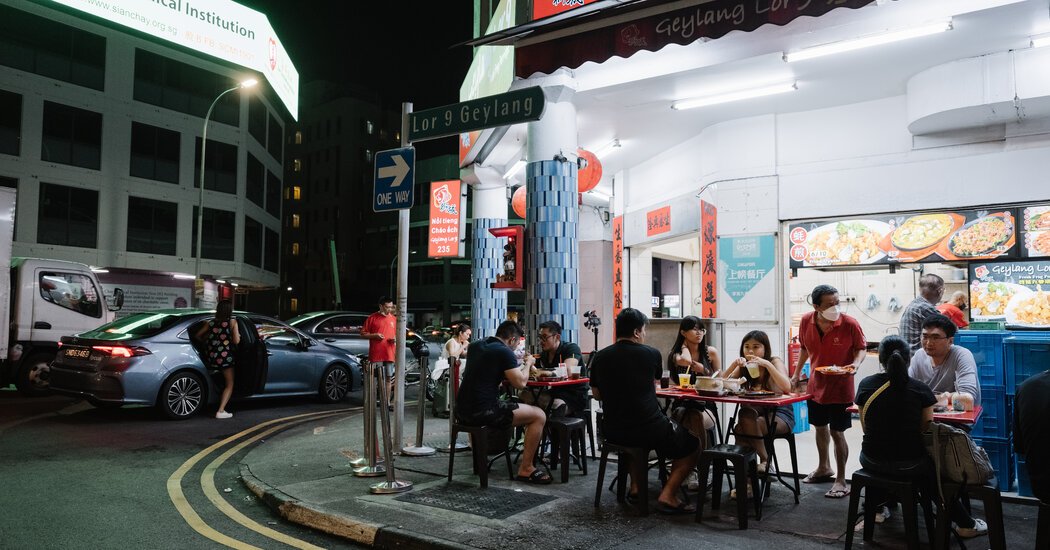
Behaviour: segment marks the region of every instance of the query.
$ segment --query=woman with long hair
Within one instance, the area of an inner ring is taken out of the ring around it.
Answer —
[[[235,348],[240,342],[240,338],[237,321],[232,315],[233,307],[231,300],[222,300],[217,305],[214,319],[209,320],[201,326],[196,336],[198,341],[206,338],[206,367],[221,372],[225,382],[216,419],[232,418],[232,413],[226,412],[225,407],[231,398],[234,384]]]
[[[787,393],[791,391],[791,384],[786,365],[781,358],[772,356],[770,342],[767,334],[759,329],[746,334],[740,343],[740,356],[726,368],[725,378],[745,377],[751,390],[762,390],[777,393]],[[765,411],[746,406],[740,408],[735,429],[738,445],[753,448],[759,458],[758,470],[761,474],[767,471],[769,456],[762,439],[770,430]],[[793,405],[776,406],[773,429],[775,434],[789,434],[794,428],[795,422]]]
[[[711,376],[717,374],[721,369],[721,361],[717,349],[707,345],[704,339],[706,329],[701,319],[695,316],[685,316],[679,326],[679,333],[666,360],[666,369],[672,372],[672,379],[676,379],[678,374],[691,373],[691,382],[695,383],[696,375]],[[713,403],[690,401],[683,401],[672,413],[672,417],[699,439],[701,451],[710,445],[707,431],[716,425],[716,415]],[[690,489],[699,488],[699,483],[694,473],[689,476],[687,484]]]
[[[450,339],[444,344],[442,357],[448,359],[459,359],[465,357],[469,343],[469,339],[472,333],[471,328],[468,324],[462,322],[452,329],[452,333]]]

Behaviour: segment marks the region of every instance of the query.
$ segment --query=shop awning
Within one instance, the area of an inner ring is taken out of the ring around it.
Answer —
[[[818,17],[836,8],[856,9],[871,4],[877,0],[715,0],[653,14],[643,9],[636,18],[619,10],[608,10],[607,16],[597,22],[590,18],[582,31],[566,36],[563,25],[537,26],[517,35],[508,28],[500,43],[515,42],[515,75],[525,79],[537,73],[549,74],[561,67],[576,68],[589,61],[601,63],[614,56],[627,58],[641,50],[657,51],[669,44],[687,45],[697,40],[718,38],[732,31],[751,31],[766,24],[785,25],[801,16]],[[632,7],[647,6],[648,2],[640,4],[634,3]],[[544,41],[544,34],[549,34],[552,38]],[[475,42],[484,43],[486,36]],[[600,9],[596,15],[606,15]]]

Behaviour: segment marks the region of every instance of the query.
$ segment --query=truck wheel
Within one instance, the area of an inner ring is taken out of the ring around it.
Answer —
[[[54,352],[40,351],[30,355],[21,364],[16,383],[17,389],[23,394],[29,396],[42,396],[50,393],[48,378],[51,363],[55,358]]]
[[[187,419],[197,413],[205,402],[205,391],[203,382],[199,375],[189,371],[183,371],[174,375],[163,384],[158,395],[156,406],[167,418],[177,420]]]
[[[322,401],[326,403],[335,403],[341,401],[351,389],[351,383],[350,372],[345,366],[339,365],[331,365],[324,373],[321,380],[319,391],[319,396]]]

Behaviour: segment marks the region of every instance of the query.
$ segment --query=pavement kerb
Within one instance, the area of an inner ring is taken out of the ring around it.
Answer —
[[[425,548],[455,550],[468,550],[472,548],[448,540],[412,532],[396,526],[374,524],[340,514],[327,511],[320,507],[315,507],[294,498],[271,486],[254,476],[247,464],[241,463],[240,468],[241,479],[245,486],[268,506],[289,521],[382,550],[390,549]]]

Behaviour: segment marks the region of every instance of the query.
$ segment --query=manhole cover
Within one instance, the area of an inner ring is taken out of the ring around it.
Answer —
[[[450,483],[404,494],[394,498],[396,500],[480,516],[491,519],[504,519],[548,502],[557,498],[553,496],[491,487],[483,489],[478,486],[459,483]]]

